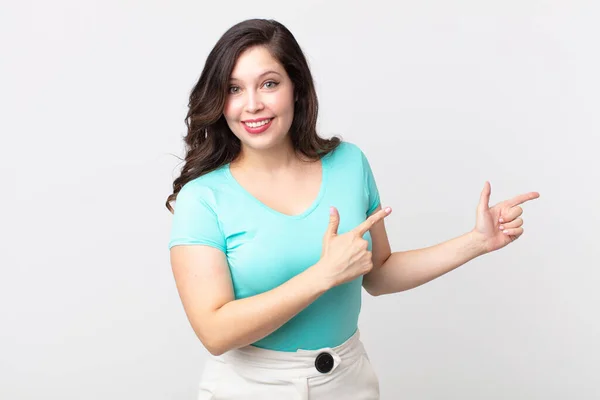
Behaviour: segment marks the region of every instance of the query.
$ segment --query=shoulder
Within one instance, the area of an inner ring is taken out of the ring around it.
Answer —
[[[190,201],[204,203],[207,205],[212,206],[216,205],[216,193],[226,180],[225,171],[225,165],[217,169],[193,179],[188,182],[182,187],[177,196],[176,203],[182,200],[186,202]]]
[[[359,158],[363,156],[363,153],[359,146],[351,142],[343,141],[330,153],[332,158],[346,160]]]
[[[368,167],[369,163],[368,159],[365,153],[357,144],[350,142],[346,142],[344,141],[339,144],[333,152],[328,155],[331,157],[331,163],[335,165],[342,165],[345,167],[352,165],[359,165],[363,167],[363,168]]]

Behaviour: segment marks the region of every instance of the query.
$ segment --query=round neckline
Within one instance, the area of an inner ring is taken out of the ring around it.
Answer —
[[[308,208],[300,214],[294,215],[289,215],[276,210],[268,206],[253,195],[238,182],[231,172],[230,167],[230,163],[228,163],[224,166],[226,176],[234,185],[234,186],[253,202],[272,214],[289,219],[301,219],[311,214],[318,206],[324,196],[327,186],[328,168],[328,164],[327,160],[332,153],[329,153],[320,159],[321,163],[321,183],[319,191],[316,197]]]

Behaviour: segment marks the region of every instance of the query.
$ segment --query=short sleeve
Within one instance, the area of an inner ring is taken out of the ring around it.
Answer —
[[[209,188],[201,187],[188,187],[184,186],[178,194],[174,206],[174,212],[172,221],[171,234],[169,244],[169,249],[177,245],[206,245],[214,247],[226,253],[226,246],[224,237],[215,209],[214,195]]]
[[[364,153],[361,151],[362,162],[364,178],[364,185],[366,194],[368,201],[368,205],[367,216],[371,214],[380,204],[380,200],[379,193],[376,182],[375,178],[368,160]]]

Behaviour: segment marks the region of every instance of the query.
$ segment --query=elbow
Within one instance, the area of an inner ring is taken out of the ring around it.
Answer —
[[[362,286],[363,286],[367,293],[374,297],[380,296],[387,293],[383,289],[384,284],[385,276],[381,274],[381,270],[383,266],[388,259],[389,255],[387,257],[375,259],[373,261],[373,267],[370,272],[363,276]]]
[[[214,356],[219,356],[235,348],[240,347],[236,343],[236,338],[223,333],[225,330],[215,326],[214,328],[206,330],[201,334],[197,331],[195,332],[203,345],[210,354]]]
[[[385,294],[384,292],[376,290],[375,288],[365,288],[366,292],[370,295],[374,297],[377,297]]]
[[[366,292],[370,295],[374,297],[380,296],[381,294],[381,293],[370,290],[366,288],[365,287]]]
[[[219,335],[217,330],[208,329],[205,325],[202,330],[197,328],[198,327],[193,327],[194,332],[202,344],[209,353],[214,356],[219,356],[223,354],[229,350],[228,345],[224,339],[223,335]]]
[[[372,283],[370,279],[368,279],[368,275],[363,276],[363,283],[362,285],[366,292],[370,295],[374,297],[381,296],[379,295],[384,294]]]
[[[226,352],[226,350],[222,347],[211,345],[210,345],[203,343],[205,348],[206,348],[209,353],[214,356],[220,356]]]
[[[204,336],[197,335],[201,342],[205,348],[211,355],[215,356],[219,356],[227,352],[229,349],[223,342],[223,341],[216,338],[211,338]]]
[[[223,317],[220,308],[203,314],[198,314],[189,319],[193,330],[205,349],[213,356],[220,356],[229,351],[236,348],[241,347],[239,335],[232,329],[228,319]]]

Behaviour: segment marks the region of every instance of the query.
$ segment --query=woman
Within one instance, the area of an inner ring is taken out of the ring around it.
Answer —
[[[481,196],[475,229],[465,235],[427,249],[392,253],[383,221],[392,211],[381,207],[376,183],[365,154],[355,145],[334,138],[322,139],[316,132],[318,102],[309,66],[293,35],[280,23],[268,20],[248,20],[235,25],[223,35],[209,55],[203,71],[190,96],[185,164],[166,203],[176,200],[169,248],[174,275],[183,306],[193,329],[211,355],[201,378],[199,399],[379,399],[379,382],[359,337],[357,325],[361,302],[361,287],[374,296],[411,289],[437,277],[482,254],[504,247],[523,233],[520,203],[539,196],[533,192],[489,208],[490,187],[487,181]]]

